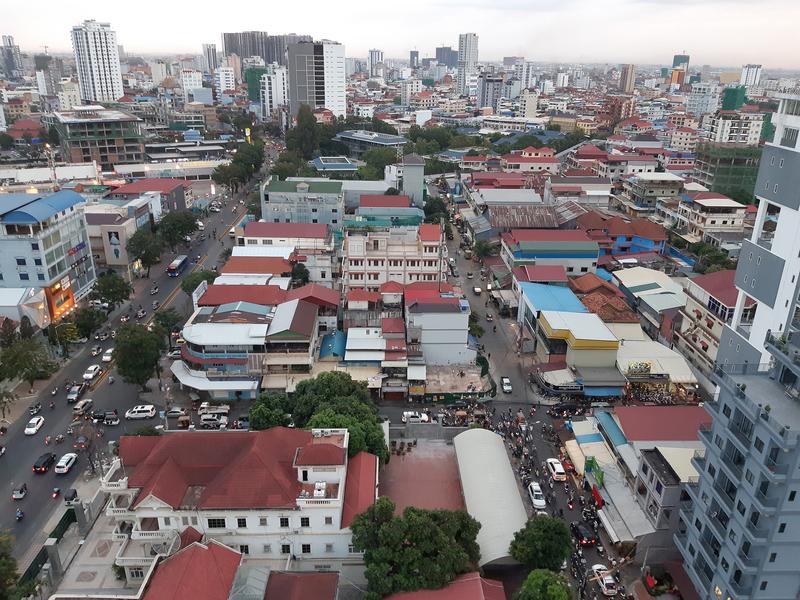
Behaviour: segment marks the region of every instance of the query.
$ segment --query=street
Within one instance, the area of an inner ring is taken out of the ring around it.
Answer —
[[[80,457],[68,475],[56,475],[52,467],[46,474],[32,473],[32,465],[40,455],[46,452],[55,452],[58,458],[72,450],[73,436],[67,436],[61,444],[44,445],[45,437],[65,433],[72,420],[72,404],[67,404],[63,381],[80,380],[87,367],[94,364],[106,366],[99,357],[91,357],[90,348],[100,344],[104,350],[113,347],[113,338],[102,342],[92,339],[84,345],[73,345],[72,357],[49,382],[36,382],[37,395],[18,400],[14,412],[20,414],[0,441],[6,448],[5,456],[0,457],[0,476],[6,500],[0,499],[0,529],[7,529],[16,536],[15,554],[18,558],[27,554],[30,549],[38,550],[50,531],[43,531],[54,512],[63,510],[62,498],[52,499],[51,494],[54,487],[67,490],[81,477],[90,478],[87,451],[77,451]],[[165,268],[177,254],[187,254],[191,262],[184,274],[196,269],[210,268],[218,263],[220,253],[234,242],[228,235],[229,228],[240,221],[246,210],[245,205],[238,202],[254,187],[250,184],[231,198],[219,213],[211,213],[204,220],[207,239],[201,242],[195,238],[192,243],[178,248],[176,253],[165,252],[160,263],[152,268],[150,278],[133,280],[134,293],[129,302],[112,312],[102,330],[117,329],[122,325],[119,319],[131,306],[135,312],[140,304],[148,313],[140,322],[145,324],[153,318],[152,300],[161,302],[160,310],[172,307],[186,318],[191,312],[191,301],[180,289],[181,277],[169,278]],[[82,398],[93,398],[95,410],[117,410],[122,419],[119,425],[103,427],[104,436],[94,438],[93,456],[102,452],[107,456],[107,443],[147,425],[159,424],[157,420],[127,421],[122,417],[127,409],[146,400],[140,400],[138,386],[126,383],[114,373],[113,366],[97,376]],[[41,402],[44,425],[36,435],[26,436],[23,431],[29,418],[27,408],[37,402]],[[29,494],[22,500],[11,500],[11,490],[23,483],[27,484]],[[94,434],[94,427],[75,428],[75,436],[86,433]],[[22,508],[24,519],[16,522],[15,508]],[[158,284],[159,294],[150,295],[150,287]],[[164,364],[164,377],[169,378],[169,363]],[[55,397],[50,394],[55,385],[60,388]],[[158,408],[164,408],[163,398],[155,403]],[[108,374],[114,375],[114,383],[109,385]],[[56,405],[53,410],[48,407],[53,399]],[[211,234],[215,228],[217,232],[216,239]],[[194,260],[199,253],[199,263]]]

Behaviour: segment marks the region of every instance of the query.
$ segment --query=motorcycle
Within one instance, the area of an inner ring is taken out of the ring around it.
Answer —
[[[55,409],[56,406],[54,401],[52,401],[49,403],[49,407],[51,410]]]
[[[61,491],[60,488],[56,487],[54,487],[52,493],[52,498],[56,498],[60,495]]]
[[[109,385],[113,385],[114,381],[115,381],[113,376],[109,376],[108,379],[108,381]]]
[[[55,396],[57,394],[58,390],[57,386],[56,388],[53,388],[51,392],[51,396]]]
[[[21,521],[24,517],[24,512],[20,509],[18,508],[16,511],[16,519],[17,521]]]
[[[66,437],[62,434],[58,434],[55,439],[56,444],[59,444],[63,442],[65,438]]]
[[[51,441],[51,436],[46,436],[44,440],[45,445],[50,445]]]
[[[29,413],[32,417],[33,416],[37,414],[41,411],[42,407],[40,402],[35,403],[37,404],[32,405],[29,409]]]

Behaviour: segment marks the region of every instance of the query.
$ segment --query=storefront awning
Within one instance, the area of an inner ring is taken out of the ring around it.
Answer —
[[[610,387],[584,387],[584,395],[592,397],[619,397],[623,395],[623,392],[622,388]]]
[[[183,361],[175,360],[171,366],[171,371],[182,385],[194,389],[204,391],[254,391],[260,389],[260,380],[238,379],[224,379],[214,380],[208,379],[202,372],[189,370]]]
[[[609,518],[605,513],[604,509],[599,509],[597,512],[598,518],[600,519],[601,523],[608,534],[611,540],[611,542],[615,544],[621,541],[619,536],[615,530]]]
[[[409,365],[407,369],[407,379],[410,381],[425,381],[427,377],[427,370],[426,365]]]

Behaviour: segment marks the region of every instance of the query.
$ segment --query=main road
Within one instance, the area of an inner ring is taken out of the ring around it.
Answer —
[[[38,548],[47,537],[45,527],[55,511],[63,508],[62,497],[53,499],[51,495],[53,488],[69,489],[89,468],[88,452],[75,450],[80,457],[69,474],[56,476],[52,467],[46,474],[33,474],[32,467],[37,458],[45,452],[54,452],[58,458],[72,450],[73,438],[69,435],[61,444],[44,445],[46,435],[54,441],[57,434],[64,434],[72,421],[72,405],[66,402],[66,392],[60,389],[56,396],[51,395],[52,387],[45,387],[33,398],[25,401],[25,412],[8,427],[8,431],[0,440],[7,452],[0,458],[0,495],[0,526],[0,530],[9,530],[16,537],[15,556],[30,556],[29,549]],[[216,265],[223,250],[233,244],[228,234],[231,227],[241,221],[246,211],[246,195],[258,188],[251,182],[226,202],[221,211],[204,219],[206,240],[200,241],[198,232],[191,243],[179,249],[176,254],[165,253],[160,264],[152,267],[150,279],[134,280],[135,292],[129,301],[112,313],[104,329],[121,327],[119,318],[131,306],[135,310],[141,304],[148,313],[143,322],[148,322],[152,316],[152,300],[161,301],[161,310],[171,306],[187,317],[190,309],[189,299],[180,289],[181,278],[168,278],[165,268],[177,254],[187,254],[192,262],[187,272]],[[109,384],[107,375],[114,374],[113,366],[102,373],[82,397],[94,399],[94,410],[117,410],[122,418],[127,409],[140,403],[138,386],[126,383],[115,375],[113,384]],[[113,347],[113,338],[102,342],[91,340],[79,348],[54,379],[59,386],[66,380],[81,380],[84,372],[90,365],[101,364],[100,356],[92,357],[89,349],[97,343],[105,349]],[[126,421],[123,417],[119,425],[103,427],[104,437],[92,436],[96,450],[106,449],[109,443],[151,421]],[[36,435],[26,436],[23,431],[29,418],[27,407],[41,402],[44,425]],[[28,494],[22,501],[11,500],[11,491],[23,482],[27,485]],[[19,507],[24,511],[24,519],[16,522],[15,511]],[[159,294],[150,295],[150,287],[159,286]],[[55,400],[55,409],[49,409],[50,400]],[[88,428],[85,433],[93,433],[93,428]],[[155,403],[160,409],[164,401]],[[268,148],[267,157],[274,157]],[[216,229],[216,239],[211,233]]]

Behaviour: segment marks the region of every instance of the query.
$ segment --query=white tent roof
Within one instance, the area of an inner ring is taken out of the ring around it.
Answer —
[[[656,341],[647,339],[642,341],[634,340],[629,340],[619,346],[617,357],[618,367],[623,374],[627,372],[630,364],[646,362],[650,364],[650,374],[667,374],[672,383],[688,385],[697,384],[697,379],[685,358],[675,351]]]
[[[515,564],[509,554],[509,547],[515,533],[525,525],[528,518],[502,438],[487,429],[471,429],[456,436],[453,440],[466,507],[469,514],[482,524],[477,539],[481,555],[478,566],[490,564]]]

